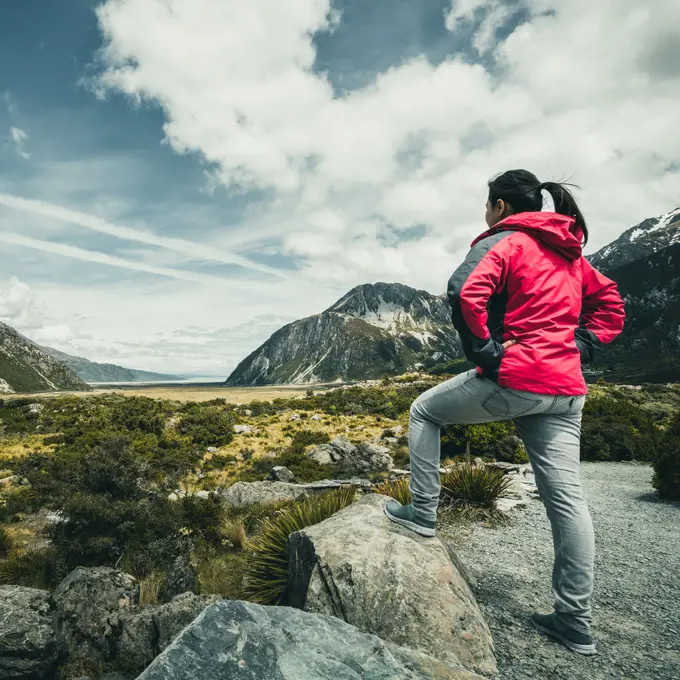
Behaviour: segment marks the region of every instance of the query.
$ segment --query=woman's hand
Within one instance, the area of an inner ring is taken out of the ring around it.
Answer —
[[[518,341],[512,339],[503,343],[504,350],[506,350],[510,347],[518,343],[516,342]]]

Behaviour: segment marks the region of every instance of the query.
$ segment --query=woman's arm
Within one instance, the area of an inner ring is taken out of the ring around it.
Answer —
[[[584,258],[582,258],[582,300],[581,323],[576,332],[576,343],[580,350],[583,363],[590,363],[601,348],[615,339],[623,329],[625,317],[624,301],[620,297],[616,283],[599,272]]]

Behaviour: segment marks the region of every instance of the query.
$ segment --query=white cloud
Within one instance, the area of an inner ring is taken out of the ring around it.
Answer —
[[[22,158],[26,160],[30,159],[30,154],[26,149],[26,145],[29,139],[29,135],[22,129],[15,127],[10,127],[9,138],[13,145],[17,154]]]
[[[177,152],[198,151],[217,168],[216,174],[225,184],[274,188],[279,198],[270,205],[286,247],[310,267],[360,267],[352,271],[367,278],[387,252],[380,249],[376,234],[385,221],[402,228],[424,223],[429,235],[449,243],[481,229],[486,179],[505,168],[526,166],[547,179],[571,176],[583,186],[582,203],[593,224],[593,245],[602,245],[638,219],[675,207],[679,198],[674,179],[662,170],[680,157],[680,100],[676,97],[678,69],[659,61],[673,50],[670,36],[661,51],[657,39],[680,20],[679,5],[655,0],[642,7],[630,0],[605,0],[594,4],[585,0],[525,0],[528,22],[516,29],[505,42],[493,44],[496,32],[508,18],[506,3],[456,2],[443,20],[451,30],[475,26],[474,44],[496,61],[496,73],[453,57],[434,67],[421,57],[392,69],[361,90],[336,98],[324,74],[313,73],[315,32],[328,27],[328,0],[254,0],[248,3],[215,3],[208,0],[110,0],[98,9],[106,45],[101,55],[108,66],[97,83],[100,88],[159,103],[165,111],[167,140]],[[425,261],[408,263],[407,282],[445,280],[446,270],[432,272]],[[403,161],[401,151],[416,139],[421,147],[420,162]],[[317,220],[320,210],[333,210],[336,224],[330,230]],[[405,243],[396,249],[405,258],[413,246]],[[470,147],[469,140],[481,130],[481,144]],[[249,238],[262,238],[253,229]]]
[[[130,241],[143,243],[167,249],[191,257],[204,259],[229,264],[283,277],[286,273],[257,263],[235,254],[183,239],[164,237],[148,232],[114,224],[99,217],[42,201],[25,199],[15,195],[0,194],[0,205],[41,215],[80,226],[94,231]]]
[[[0,280],[0,320],[12,325],[16,325],[26,328],[33,328],[39,326],[39,315],[31,288],[15,276],[5,280]]]
[[[474,29],[472,43],[492,68],[454,56],[435,66],[422,56],[388,70],[363,89],[337,96],[324,74],[315,73],[314,34],[333,24],[329,0],[252,0],[240,3],[209,0],[107,0],[97,10],[105,43],[101,56],[105,68],[95,84],[100,95],[116,92],[163,107],[167,141],[177,153],[200,153],[210,167],[208,190],[220,182],[232,187],[269,189],[272,193],[238,229],[223,233],[199,255],[195,244],[172,249],[165,239],[52,205],[13,202],[13,206],[175,253],[219,261],[215,254],[284,253],[296,259],[299,268],[288,279],[229,284],[226,290],[206,281],[190,286],[166,276],[153,291],[53,288],[39,291],[51,314],[44,327],[55,326],[74,315],[67,351],[162,370],[233,365],[284,321],[322,310],[353,285],[376,280],[399,281],[439,293],[473,237],[482,230],[487,178],[507,168],[526,167],[545,179],[570,177],[584,188],[579,195],[592,230],[591,248],[601,246],[644,217],[660,214],[680,204],[678,174],[663,171],[680,160],[680,70],[679,3],[653,0],[644,5],[627,0],[521,0],[527,20],[500,44],[496,39],[508,18],[507,3],[457,0],[441,21],[458,34]],[[22,244],[55,252],[52,241],[27,242]],[[64,256],[90,258],[89,252],[63,251]],[[403,240],[415,225],[423,236]]]

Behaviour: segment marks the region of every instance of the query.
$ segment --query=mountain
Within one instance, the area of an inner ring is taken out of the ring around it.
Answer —
[[[37,345],[8,325],[0,322],[0,393],[62,391],[60,390],[74,390],[78,391],[91,389],[70,368],[44,351]]]
[[[594,254],[588,257],[591,264],[606,274],[629,263],[643,259],[670,246],[680,242],[680,207],[659,217],[646,219],[639,224],[627,230],[617,239]]]
[[[126,368],[113,364],[93,362],[82,357],[73,356],[49,347],[42,347],[43,351],[65,364],[82,380],[88,383],[127,382],[145,382],[179,380],[178,376],[161,374],[147,371]]]
[[[609,271],[608,275],[617,282],[620,292],[626,303],[627,318],[623,332],[611,346],[607,347],[595,365],[605,371],[606,378],[611,381],[629,383],[652,382],[680,382],[680,242]]]
[[[369,379],[388,374],[398,374],[422,364],[448,361],[462,356],[457,334],[451,324],[449,307],[445,296],[438,296],[400,284],[377,283],[358,286],[322,313],[288,324],[276,332],[261,346],[242,361],[227,379],[229,385],[298,384]]]

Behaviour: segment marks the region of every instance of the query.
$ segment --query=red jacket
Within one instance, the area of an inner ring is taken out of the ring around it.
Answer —
[[[582,254],[580,234],[573,218],[550,212],[526,212],[510,216],[482,234],[473,242],[471,251],[449,281],[448,294],[454,325],[459,334],[466,357],[477,365],[480,373],[503,386],[543,394],[576,396],[588,393],[580,364],[590,362],[599,347],[612,341],[622,330],[625,316],[623,303],[615,283],[594,269]],[[518,342],[505,351],[501,343],[512,338]]]

